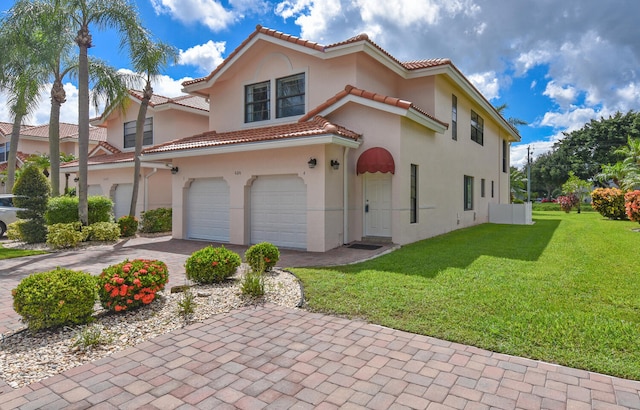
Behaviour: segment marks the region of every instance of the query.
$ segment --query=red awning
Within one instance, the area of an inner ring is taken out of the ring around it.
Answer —
[[[385,173],[389,172],[393,174],[395,173],[395,164],[391,153],[382,147],[374,147],[363,152],[358,159],[357,164],[357,174],[362,174],[368,172],[373,173],[378,172]]]

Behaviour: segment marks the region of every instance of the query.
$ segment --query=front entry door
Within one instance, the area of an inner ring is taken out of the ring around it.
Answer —
[[[364,211],[365,219],[365,236],[370,237],[391,237],[391,174],[385,173],[365,173],[365,196],[364,201],[365,207]]]

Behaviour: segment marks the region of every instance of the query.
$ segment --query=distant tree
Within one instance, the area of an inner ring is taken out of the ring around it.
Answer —
[[[516,167],[510,166],[510,179],[511,193],[512,199],[523,199],[524,195],[526,191],[527,178],[523,171],[518,170]]]
[[[531,168],[532,190],[541,193],[547,198],[551,199],[555,192],[559,191],[564,181],[566,181],[568,174],[566,164],[562,163],[561,158],[555,152],[551,151],[538,156],[533,162]]]
[[[578,199],[577,208],[577,212],[581,214],[581,205],[584,201],[591,191],[592,185],[590,182],[582,180],[578,177],[570,170],[568,179],[562,186],[563,192],[567,195],[574,195]]]

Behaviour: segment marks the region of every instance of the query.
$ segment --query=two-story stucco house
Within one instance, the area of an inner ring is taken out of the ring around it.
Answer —
[[[49,124],[36,126],[28,125],[22,125],[18,142],[17,155],[17,168],[21,167],[31,155],[36,155],[49,154]],[[60,153],[71,154],[78,156],[78,127],[76,124],[60,123],[59,129],[60,145]],[[0,172],[6,170],[10,147],[10,143],[13,124],[4,122],[0,122]],[[100,143],[106,140],[106,133],[104,129],[94,127],[90,127],[89,144],[90,149],[97,147]],[[61,192],[69,182],[69,176],[63,176],[60,180],[61,188]],[[4,181],[0,179],[0,193],[6,193]]]
[[[404,244],[487,221],[489,203],[509,203],[509,146],[520,136],[449,60],[441,59],[400,62],[363,34],[328,47],[258,26],[254,32],[207,77],[183,83],[184,91],[209,99],[209,131],[145,149],[144,161],[171,161],[177,172],[172,176],[173,237],[247,244],[268,241],[280,246],[322,252],[365,237]]]
[[[103,195],[111,198],[114,202],[114,214],[116,219],[129,213],[133,188],[134,157],[136,120],[142,99],[142,92],[131,90],[123,109],[117,108],[106,111],[101,117],[91,120],[91,125],[104,131],[106,138],[90,151],[88,163],[88,195]],[[204,97],[188,95],[172,98],[165,97],[154,94],[149,102],[144,127],[143,148],[164,143],[181,136],[187,136],[207,130],[209,125],[209,106]],[[141,168],[136,215],[144,211],[161,207],[171,207],[171,161],[157,162],[148,162],[142,161]],[[62,165],[61,172],[77,174],[79,164],[75,161]]]

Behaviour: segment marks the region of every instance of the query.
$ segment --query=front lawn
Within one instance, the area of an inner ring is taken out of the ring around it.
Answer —
[[[20,257],[43,254],[48,253],[44,251],[28,250],[16,249],[12,249],[4,248],[0,243],[0,260]]]
[[[309,309],[357,318],[394,328],[476,346],[490,350],[640,380],[640,263],[638,259],[640,233],[632,230],[640,227],[636,222],[606,220],[596,213],[534,212],[535,225],[529,226],[497,225],[488,224],[461,230],[406,246],[388,255],[360,264],[335,268],[294,269],[302,280]]]

